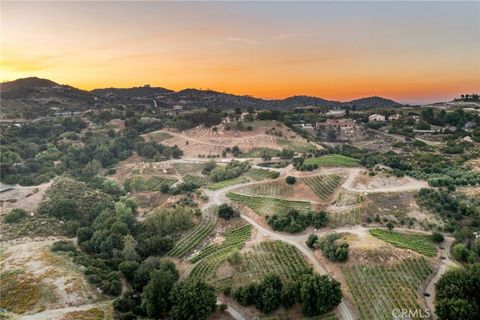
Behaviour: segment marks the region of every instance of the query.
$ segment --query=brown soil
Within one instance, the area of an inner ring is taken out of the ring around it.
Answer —
[[[63,254],[51,253],[50,247],[54,240],[46,240],[42,241],[12,242],[2,244],[3,248],[1,270],[3,276],[16,271],[17,276],[10,281],[7,277],[1,279],[7,281],[1,285],[8,285],[10,292],[15,298],[14,300],[2,299],[2,307],[21,313],[33,313],[45,310],[84,305],[98,300],[100,296],[93,287],[88,284],[83,274],[70,258]]]
[[[21,186],[15,187],[11,190],[1,193],[0,194],[0,214],[4,214],[8,213],[11,209],[16,208],[20,208],[25,210],[30,213],[35,211],[42,199],[45,192],[51,184],[53,182],[46,182],[48,183],[41,184],[37,186],[27,187],[23,187]]]
[[[190,157],[198,157],[199,154],[206,155],[210,154],[219,156],[226,147],[238,146],[243,151],[247,151],[256,148],[268,148],[280,150],[282,147],[277,141],[277,136],[265,133],[268,130],[274,128],[276,132],[281,132],[283,137],[287,137],[294,142],[306,142],[305,139],[297,135],[288,128],[284,124],[273,121],[272,122],[256,123],[251,131],[225,130],[223,124],[217,126],[218,129],[216,133],[212,129],[201,126],[179,133],[163,129],[162,132],[166,132],[172,135],[173,137],[162,141],[163,144],[170,146],[176,145],[183,150],[185,156]],[[146,135],[147,138],[155,136],[155,131]],[[318,146],[319,150],[322,147]]]
[[[208,319],[211,320],[234,320],[234,319],[227,311],[223,311],[217,310],[211,315],[210,315]]]
[[[143,176],[146,180],[152,176],[171,176],[178,179],[182,178],[176,173],[176,171],[169,162],[144,162],[142,157],[136,155],[132,155],[132,156],[118,164],[114,175],[109,176],[109,178],[114,180],[122,185],[125,180],[134,176]]]

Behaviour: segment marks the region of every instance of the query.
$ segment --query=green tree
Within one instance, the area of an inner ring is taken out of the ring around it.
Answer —
[[[341,301],[342,295],[339,282],[329,276],[316,274],[308,274],[302,276],[300,287],[300,299],[302,303],[301,308],[303,315],[310,317],[321,315],[334,309]]]
[[[282,307],[283,305],[286,309],[290,309],[299,299],[300,295],[299,289],[300,291],[299,283],[295,281],[288,281],[284,286],[282,292]]]
[[[137,252],[136,253],[136,248],[137,242],[131,234],[127,235],[123,238],[123,246],[122,255],[125,260],[129,260],[134,261],[139,259],[139,256]]]
[[[439,301],[436,305],[435,311],[437,316],[439,320],[450,320],[454,319],[471,320],[476,320],[480,318],[480,314],[477,306],[473,304],[467,300],[463,299],[457,299],[454,298],[450,299],[443,299]]]
[[[293,176],[288,176],[285,178],[285,182],[288,184],[291,184],[292,185],[296,183],[296,178]]]
[[[221,204],[218,209],[218,213],[219,217],[224,219],[227,220],[228,220],[236,216],[238,216],[238,214],[232,207],[227,204]]]
[[[172,306],[171,317],[174,320],[203,320],[208,318],[216,309],[216,298],[215,289],[211,286],[202,281],[192,280],[187,280],[174,286],[171,295]]]
[[[318,236],[314,234],[310,234],[306,242],[306,243],[309,248],[314,248],[315,245],[318,240]]]
[[[444,241],[444,235],[439,232],[433,232],[431,235],[431,237],[432,241],[436,243],[440,243]]]
[[[170,294],[174,285],[177,280],[178,276],[169,270],[164,269],[162,270],[154,270],[150,275],[150,279],[148,283],[145,287],[142,294],[142,306],[150,318],[163,318],[171,308]]]
[[[257,290],[258,296],[255,304],[256,308],[262,312],[267,314],[274,311],[279,307],[281,303],[282,293],[282,289],[283,285],[281,280],[279,276],[275,274],[267,274],[260,283]]]
[[[129,260],[121,262],[118,266],[118,270],[121,271],[126,278],[127,280],[132,281],[135,273],[137,269],[138,269],[140,265],[138,262],[134,261],[127,261]]]

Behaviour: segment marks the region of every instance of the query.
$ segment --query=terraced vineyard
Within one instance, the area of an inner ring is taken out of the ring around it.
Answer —
[[[405,234],[393,231],[386,230],[380,229],[371,229],[370,233],[374,236],[397,247],[402,248],[409,249],[417,252],[426,256],[432,257],[436,255],[436,248],[435,244],[431,241],[429,236],[425,235],[421,235]]]
[[[336,175],[317,175],[317,176],[302,178],[302,181],[310,187],[315,194],[324,200],[328,199],[338,186],[340,184],[341,178]]]
[[[390,319],[392,310],[396,309],[421,310],[417,293],[418,288],[426,281],[432,270],[426,259],[422,257],[417,259],[409,258],[400,263],[390,267],[378,266],[356,265],[341,268],[344,274],[350,291],[355,301],[360,314],[360,319],[370,320],[373,319]]]
[[[151,176],[145,183],[145,188],[152,191],[159,191],[162,185],[167,184],[165,185],[171,186],[177,182],[179,180],[175,179],[177,178],[171,177]]]
[[[274,213],[285,213],[289,210],[293,208],[299,211],[307,211],[311,209],[311,203],[304,201],[300,201],[286,200],[274,198],[256,196],[252,196],[229,192],[227,195],[228,198],[232,200],[240,203],[252,209],[258,214],[262,216],[270,215]]]
[[[252,250],[242,255],[242,264],[239,271],[234,275],[234,286],[261,280],[267,274],[272,272],[278,275],[284,280],[297,280],[303,274],[310,272],[311,268],[305,261],[303,257],[295,247],[289,244],[276,240],[278,241],[264,241],[252,248]]]
[[[176,257],[181,257],[188,253],[200,243],[207,235],[211,233],[215,226],[217,221],[217,206],[213,205],[208,208],[204,211],[203,216],[201,222],[183,236],[168,253],[169,256]]]
[[[176,170],[182,177],[188,174],[196,174],[197,172],[199,175],[204,167],[204,163],[189,163],[177,162],[173,164],[173,166]]]
[[[226,231],[224,237],[225,237],[224,241],[220,244],[215,244],[209,245],[202,250],[198,255],[196,255],[190,259],[190,263],[195,263],[212,254],[224,249],[228,249],[241,248],[246,240],[250,237],[251,231],[251,225],[248,224],[232,230]]]
[[[196,279],[201,279],[210,283],[213,279],[216,271],[218,267],[234,250],[242,248],[246,241],[250,238],[251,232],[251,225],[248,224],[226,232],[224,241],[220,244],[213,244],[206,247],[197,255],[191,258],[189,262],[194,263],[198,262],[198,264],[194,267],[189,276]]]
[[[294,186],[288,184],[283,181],[284,180],[280,181],[270,181],[263,183],[254,185],[241,189],[240,192],[249,195],[253,195],[271,197],[290,197],[294,195]]]
[[[353,226],[356,225],[361,224],[362,212],[362,208],[354,208],[352,209],[338,210],[330,211],[328,215],[328,222],[331,227]]]
[[[305,153],[314,152],[318,149],[313,143],[307,142],[301,142],[296,140],[292,140],[285,137],[281,137],[277,138],[277,143],[284,148],[287,149],[291,150],[298,153]]]
[[[207,176],[194,175],[186,174],[187,175],[183,176],[183,180],[188,183],[194,183],[200,186],[202,186],[207,185],[209,181]]]
[[[212,184],[207,187],[212,190],[216,190],[224,188],[232,185],[244,183],[249,181],[247,178],[243,177],[239,177],[231,179],[230,179],[217,182]]]
[[[276,171],[265,169],[255,168],[253,168],[248,171],[247,176],[255,180],[274,179],[278,178],[280,175],[280,173]]]
[[[278,156],[279,152],[279,150],[268,148],[254,148],[240,154],[240,157],[245,158],[261,158],[265,156],[272,157]]]
[[[357,159],[337,154],[330,154],[315,158],[311,158],[305,159],[304,164],[307,165],[315,165],[326,167],[338,166],[341,167],[351,167],[359,165],[359,161]]]

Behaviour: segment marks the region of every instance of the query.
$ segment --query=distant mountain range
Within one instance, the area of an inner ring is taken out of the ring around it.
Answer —
[[[172,107],[178,105],[192,109],[209,107],[214,108],[227,109],[239,107],[244,108],[248,107],[276,109],[291,109],[299,107],[317,106],[338,109],[353,107],[357,109],[392,107],[401,107],[400,103],[380,97],[370,97],[344,102],[328,100],[311,96],[294,96],[283,99],[263,99],[250,96],[223,93],[210,90],[186,89],[179,91],[175,91],[164,88],[148,86],[128,88],[107,88],[85,91],[66,85],[61,85],[50,80],[33,77],[0,83],[0,91],[2,100],[18,100],[25,104],[55,104],[59,106],[71,104],[87,106],[93,104],[97,105],[104,103],[122,103],[127,104],[144,103],[159,107]]]

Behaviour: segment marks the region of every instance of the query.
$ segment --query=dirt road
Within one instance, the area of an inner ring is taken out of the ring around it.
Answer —
[[[305,243],[308,237],[307,233],[295,235],[282,232],[277,232],[263,227],[247,215],[242,214],[241,217],[250,224],[264,237],[276,240],[281,240],[294,246],[308,258],[313,265],[316,271],[322,274],[327,274],[325,270]],[[404,186],[381,187],[368,190],[358,190],[352,187],[353,182],[363,169],[359,168],[330,168],[322,171],[323,174],[336,173],[340,170],[347,173],[347,178],[341,187],[356,192],[397,192],[421,189],[424,185],[413,179],[409,183]],[[209,197],[207,207],[213,204],[219,205],[223,203],[229,203],[230,201],[225,195],[230,191],[263,182],[250,182],[231,186],[218,190],[206,190],[206,193]],[[442,261],[438,272],[430,281],[427,287],[427,292],[433,294],[435,284],[447,269],[453,263],[450,259],[449,252],[453,238],[446,237],[445,246],[442,253],[447,258]],[[368,233],[370,228],[358,226],[319,230],[315,232],[319,237],[333,231],[342,233],[342,231],[359,235],[364,235]],[[353,306],[348,305],[344,298],[338,308],[338,312],[342,319],[352,320],[358,318]],[[433,310],[434,295],[427,300],[427,306]],[[397,230],[404,231],[412,231],[408,229],[397,228]],[[244,316],[231,315],[240,320]],[[281,169],[279,172],[284,173],[285,169]]]
[[[428,307],[432,312],[433,319],[438,319],[434,313],[435,307],[434,303],[435,299],[435,285],[445,273],[450,268],[458,266],[455,262],[451,260],[450,250],[453,242],[454,242],[454,238],[450,237],[446,237],[442,245],[441,254],[444,259],[441,258],[437,273],[433,276],[427,285],[426,292],[431,295],[425,298]]]

